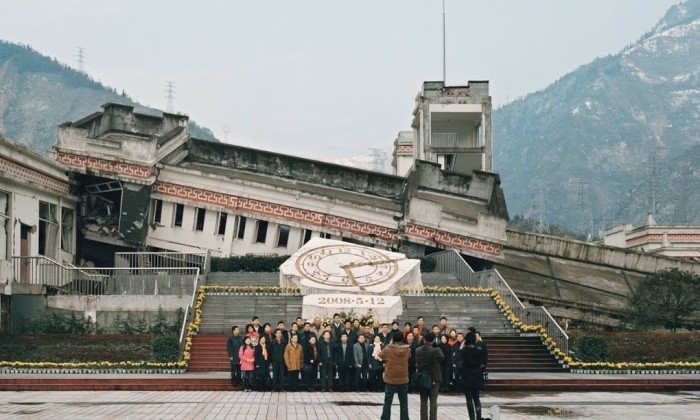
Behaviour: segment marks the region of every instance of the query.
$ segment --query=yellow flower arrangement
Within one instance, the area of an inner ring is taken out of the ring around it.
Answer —
[[[663,362],[649,363],[627,362],[582,362],[576,361],[571,357],[563,352],[552,338],[547,335],[545,328],[540,325],[531,325],[523,324],[511,309],[501,297],[499,291],[491,291],[491,296],[513,326],[523,332],[533,332],[539,334],[544,344],[548,346],[553,354],[560,359],[571,368],[576,369],[590,370],[591,369],[596,370],[601,369],[618,371],[635,370],[696,370],[700,369],[700,362]]]
[[[399,286],[397,289],[397,294],[418,294],[422,293],[431,294],[488,294],[493,289],[485,288],[480,288],[461,286],[433,286],[411,287]]]
[[[205,285],[200,287],[200,291],[201,289],[211,293],[262,293],[281,294],[279,293],[288,294],[297,294],[301,292],[297,286],[235,286],[213,285]]]

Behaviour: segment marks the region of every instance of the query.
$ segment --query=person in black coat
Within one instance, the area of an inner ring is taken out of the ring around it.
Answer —
[[[265,335],[261,335],[258,344],[254,350],[254,373],[256,380],[258,391],[265,392],[263,391],[268,391],[270,383],[270,371],[271,359],[270,346]]]
[[[482,409],[479,397],[479,393],[483,388],[484,381],[483,380],[482,367],[485,360],[483,352],[476,346],[476,335],[471,331],[465,335],[465,340],[462,342],[460,351],[462,366],[462,375],[464,390],[467,402],[467,406],[470,420],[475,420],[482,419],[481,414]]]
[[[334,361],[334,350],[335,344],[331,340],[331,333],[325,330],[317,344],[318,348],[318,365],[320,373],[321,391],[331,391],[335,375],[333,367]]]
[[[453,344],[452,349],[452,363],[454,378],[453,391],[458,392],[463,392],[462,370],[461,351],[461,345],[464,340],[464,335],[461,333],[457,333],[457,341]]]
[[[314,384],[317,377],[318,355],[319,351],[315,334],[308,336],[307,342],[304,344],[303,353],[303,364],[302,369],[303,375],[306,380],[306,387],[309,392],[314,392]]]
[[[354,345],[357,341],[358,336],[356,331],[352,327],[352,322],[350,321],[346,321],[344,325],[345,325],[344,328],[341,332],[341,337],[343,334],[347,335],[348,342],[351,346]]]
[[[275,332],[275,339],[270,344],[271,361],[273,368],[273,391],[281,391],[284,385],[285,371],[285,367],[284,354],[287,343],[283,338],[282,331],[277,329]]]
[[[451,381],[452,375],[452,346],[448,342],[447,335],[442,335],[438,346],[442,352],[444,356],[444,360],[440,362],[441,373],[442,377],[440,392],[444,392],[448,390]]]
[[[415,351],[416,367],[416,371],[428,373],[432,381],[432,385],[430,391],[420,391],[420,407],[421,419],[437,420],[437,402],[440,385],[442,378],[440,365],[445,359],[444,355],[441,350],[433,345],[435,341],[435,334],[429,333],[421,339],[422,343]]]
[[[240,330],[238,326],[232,326],[232,335],[227,338],[227,352],[231,366],[231,385],[241,385],[241,376],[239,352],[240,347],[243,345],[243,338],[240,334]]]
[[[339,388],[341,392],[345,392],[349,390],[351,379],[353,375],[354,356],[353,355],[353,345],[349,343],[348,335],[343,332],[340,336],[340,342],[336,344],[334,354],[334,364],[337,369],[339,377]]]

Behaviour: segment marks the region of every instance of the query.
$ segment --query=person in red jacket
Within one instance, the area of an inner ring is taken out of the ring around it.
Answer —
[[[239,356],[241,363],[241,373],[243,384],[243,388],[244,392],[250,392],[255,360],[254,349],[252,345],[251,337],[245,337],[244,344],[239,351]]]

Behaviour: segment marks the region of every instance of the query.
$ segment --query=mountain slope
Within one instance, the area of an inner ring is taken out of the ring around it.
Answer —
[[[693,0],[672,7],[658,24],[638,41],[614,55],[600,58],[571,72],[545,89],[497,109],[494,113],[495,170],[500,173],[511,214],[526,214],[533,205],[533,199],[544,187],[548,220],[585,234],[590,229],[595,236],[601,229],[624,222],[641,224],[647,212],[655,210],[658,221],[668,223],[700,223],[700,100],[700,0]]]
[[[58,125],[66,121],[74,121],[98,110],[103,103],[112,102],[134,105],[139,112],[151,114],[160,114],[158,110],[141,106],[124,93],[119,94],[113,89],[106,87],[92,79],[87,75],[59,63],[54,59],[44,56],[29,47],[0,41],[0,131],[6,136],[39,151],[45,151],[55,143]],[[210,130],[202,128],[190,121],[189,132],[194,136],[206,139],[215,138]]]

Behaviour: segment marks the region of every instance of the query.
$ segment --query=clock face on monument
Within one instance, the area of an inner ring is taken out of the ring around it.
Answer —
[[[394,279],[399,270],[398,259],[392,259],[378,251],[371,248],[350,244],[334,245],[323,246],[304,252],[296,261],[296,267],[298,271],[304,278],[323,285],[339,288],[357,288],[363,292],[366,288]]]

